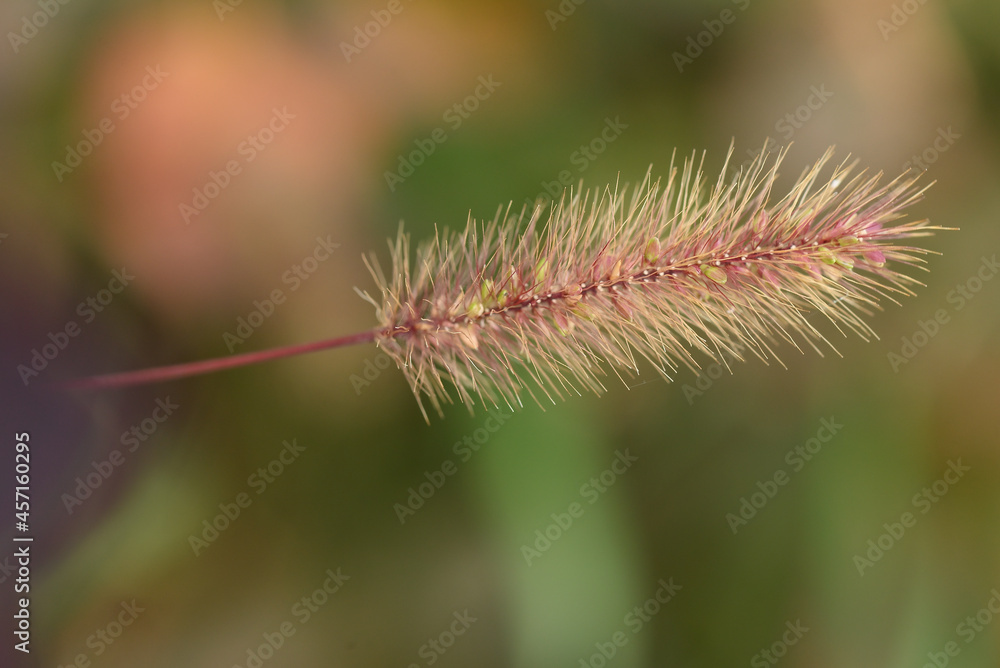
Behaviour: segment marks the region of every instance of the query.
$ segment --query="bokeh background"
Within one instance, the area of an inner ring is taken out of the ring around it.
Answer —
[[[188,2],[6,1],[0,11],[5,36],[0,59],[0,239],[4,514],[12,500],[13,433],[29,430],[32,444],[32,653],[11,652],[13,522],[4,521],[0,545],[5,665],[50,666],[594,666],[997,666],[1000,657],[1000,541],[1000,460],[998,450],[1000,280],[988,262],[1000,248],[997,117],[1000,112],[1000,6],[991,0],[873,2],[860,0],[363,2],[197,0]],[[718,171],[732,140],[737,165],[768,140],[790,148],[781,183],[786,186],[830,145],[891,177],[914,165],[936,184],[909,214],[961,230],[931,237],[927,287],[871,319],[880,340],[831,339],[843,357],[781,350],[787,368],[754,362],[681,375],[673,385],[651,378],[542,409],[531,405],[497,423],[457,405],[426,425],[400,373],[365,345],[129,391],[55,393],[44,384],[60,378],[210,357],[350,333],[373,326],[373,313],[352,288],[372,289],[361,254],[374,249],[386,262],[386,240],[403,220],[416,238],[558,191],[560,177],[596,185],[666,172],[672,155],[707,151],[706,168]],[[17,368],[71,322],[80,330],[26,387]],[[276,288],[287,297],[244,342],[228,346],[224,338]],[[243,493],[250,502],[210,543],[194,548],[195,538]],[[781,471],[788,477],[745,524],[726,519],[768,484]],[[637,460],[600,493],[580,488],[626,451]],[[386,178],[436,131],[447,138],[403,179]],[[802,466],[789,452],[816,437],[825,419],[843,426]],[[305,448],[264,487],[253,474],[279,457],[286,439]],[[945,320],[905,364],[890,359],[942,310]],[[119,463],[85,499],[70,495],[118,450]],[[414,513],[399,514],[414,489],[432,479],[441,483]],[[187,210],[214,175],[224,183],[196,214]],[[585,509],[567,530],[549,526],[576,501]],[[327,260],[309,263],[319,238],[337,246]],[[321,593],[328,569],[347,577],[334,594]],[[106,291],[116,270],[134,276],[118,294]],[[157,400],[177,406],[163,422],[151,421]],[[90,136],[96,143],[77,161],[66,154]],[[121,438],[135,425],[145,437],[134,448]],[[286,274],[297,265],[312,269],[297,284]],[[893,529],[907,511],[915,521]]]

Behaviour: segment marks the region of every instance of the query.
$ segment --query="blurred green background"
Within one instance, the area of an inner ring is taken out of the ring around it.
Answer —
[[[998,282],[988,262],[1000,248],[997,123],[1000,106],[1000,8],[991,0],[864,2],[860,0],[373,2],[33,2],[12,0],[0,9],[7,37],[0,65],[0,251],[5,449],[12,431],[32,432],[33,652],[15,665],[174,666],[770,666],[997,666],[1000,657],[1000,520]],[[656,379],[498,418],[455,406],[426,425],[400,373],[368,345],[129,391],[55,393],[43,385],[58,378],[224,355],[362,331],[375,321],[352,288],[372,289],[361,253],[381,254],[402,218],[416,239],[558,190],[560,177],[592,186],[666,172],[672,154],[705,150],[712,179],[733,140],[739,164],[770,139],[776,147],[793,142],[780,184],[786,186],[829,145],[892,177],[915,164],[935,186],[908,214],[962,230],[932,237],[927,288],[871,318],[881,340],[831,339],[843,357],[779,350],[786,367],[754,361],[666,383]],[[81,331],[26,386],[17,368],[72,321]],[[285,298],[241,344],[223,338],[278,288]],[[9,562],[2,562],[3,605],[13,600]],[[338,246],[327,259],[310,262],[319,239]],[[119,292],[108,291],[115,270],[134,276]],[[903,338],[923,344],[902,364]],[[446,139],[410,160],[433,136]]]

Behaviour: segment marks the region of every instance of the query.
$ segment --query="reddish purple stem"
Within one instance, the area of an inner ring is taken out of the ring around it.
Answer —
[[[204,374],[235,367],[249,365],[275,359],[299,355],[327,349],[372,342],[375,338],[379,330],[372,330],[348,336],[236,355],[230,357],[210,359],[194,362],[95,376],[62,382],[58,386],[68,389],[97,389],[121,387],[163,381]]]

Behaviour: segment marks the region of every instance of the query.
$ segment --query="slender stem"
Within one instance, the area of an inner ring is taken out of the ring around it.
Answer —
[[[342,337],[236,355],[230,357],[210,359],[187,363],[95,376],[62,382],[59,386],[66,389],[97,389],[122,387],[164,381],[209,373],[225,369],[241,366],[328,349],[370,342],[376,338],[378,330],[372,330]]]

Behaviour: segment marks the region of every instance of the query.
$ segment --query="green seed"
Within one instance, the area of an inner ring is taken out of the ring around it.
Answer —
[[[704,264],[699,266],[701,271],[707,278],[720,285],[727,283],[728,278],[727,272],[719,267]]]
[[[492,279],[484,279],[481,285],[481,297],[484,302],[488,301],[493,298],[494,294],[494,283]]]
[[[548,260],[544,258],[538,262],[536,266],[535,271],[536,280],[540,282],[544,280],[546,273],[548,265]]]
[[[591,307],[585,303],[579,303],[574,305],[571,310],[574,315],[582,319],[589,321],[593,321],[595,317],[595,313]]]
[[[658,238],[651,238],[648,242],[645,249],[644,256],[646,262],[652,264],[659,258],[660,252],[660,244]]]

